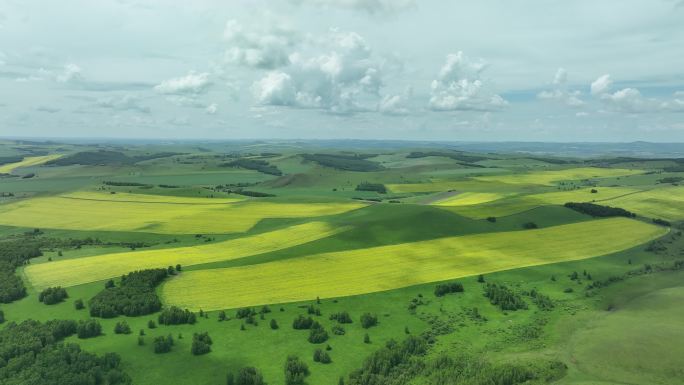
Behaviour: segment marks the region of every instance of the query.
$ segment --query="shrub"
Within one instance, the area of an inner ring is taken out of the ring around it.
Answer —
[[[344,328],[340,325],[333,325],[331,329],[332,333],[336,335],[344,335],[346,332]]]
[[[55,304],[61,302],[68,297],[67,293],[65,289],[60,287],[51,287],[43,290],[39,295],[39,301],[47,305]]]
[[[272,330],[276,330],[280,327],[275,319],[271,319],[270,323],[270,327]]]
[[[0,324],[4,323],[5,322],[5,318],[4,311],[0,310]]]
[[[368,333],[365,333],[364,336],[363,342],[366,344],[370,344],[371,342],[370,337]]]
[[[316,323],[315,327],[312,326],[308,339],[309,342],[313,344],[319,344],[324,342],[328,340],[329,336],[327,332],[320,324]]]
[[[154,348],[154,352],[158,354],[170,352],[174,343],[173,338],[170,333],[167,337],[161,336],[156,337],[153,342]]]
[[[149,320],[148,323],[148,328],[153,329],[157,328],[156,327],[156,324],[154,320]]]
[[[538,225],[536,223],[532,222],[527,222],[522,225],[522,227],[525,229],[537,229],[538,227]]]
[[[348,312],[344,311],[342,312],[334,313],[330,315],[329,320],[334,320],[340,323],[345,324],[349,324],[353,322],[351,317]]]
[[[257,314],[254,310],[254,309],[250,307],[246,307],[246,308],[239,309],[236,313],[236,318],[238,319],[242,319],[252,317]]]
[[[331,363],[332,361],[328,353],[325,351],[321,349],[316,349],[313,356],[313,361],[325,364]]]
[[[304,379],[310,374],[308,367],[302,360],[295,356],[288,356],[285,365],[285,385],[300,385],[304,383]]]
[[[117,322],[114,329],[114,333],[117,334],[128,334],[132,333],[130,327],[126,321],[120,321],[122,322]]]
[[[488,217],[487,216],[486,220],[492,223],[495,223],[497,220],[497,218],[492,216]]]
[[[305,317],[301,315],[299,315],[293,322],[293,329],[300,330],[306,329],[310,329],[314,323],[314,320],[310,317]]]
[[[515,293],[503,285],[488,283],[485,288],[485,295],[493,305],[497,305],[504,311],[510,310],[514,311],[520,309],[527,309],[527,305],[524,301],[521,296]]]
[[[96,320],[89,319],[89,320],[80,320],[77,326],[76,331],[78,338],[83,339],[95,337],[101,335],[101,331],[102,329],[100,323]]]
[[[377,325],[378,321],[377,316],[373,314],[369,313],[363,313],[360,320],[361,322],[361,326],[366,329]]]
[[[82,299],[78,299],[74,301],[74,306],[76,310],[81,310],[85,308],[85,307],[84,303]]]
[[[438,284],[435,288],[434,292],[435,296],[440,297],[450,293],[456,293],[464,291],[463,285],[458,282],[450,282],[446,283]]]
[[[252,367],[244,367],[239,370],[236,376],[231,373],[228,374],[227,379],[227,385],[266,385],[262,375],[256,368]]]
[[[211,352],[211,346],[213,343],[212,339],[211,339],[206,331],[202,333],[193,333],[193,339],[191,349],[191,353],[194,355],[202,355]]]

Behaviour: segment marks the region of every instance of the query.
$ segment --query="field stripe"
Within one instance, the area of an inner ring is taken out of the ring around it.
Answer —
[[[189,247],[116,253],[29,265],[25,268],[24,273],[35,288],[55,286],[67,287],[117,277],[137,269],[158,268],[179,264],[186,266],[231,260],[287,248],[314,241],[339,233],[348,229],[344,227],[334,227],[324,222],[312,222],[283,229],[222,242]]]
[[[545,229],[499,233],[481,234],[322,254],[249,266],[185,272],[166,283],[161,290],[167,303],[194,309],[212,310],[266,304],[271,304],[354,295],[394,289],[419,284],[502,270],[588,258],[624,250],[658,237],[668,232],[665,228],[625,218],[612,218],[601,220],[557,226]]]
[[[51,160],[56,159],[63,155],[57,154],[52,155],[29,157],[24,158],[22,161],[8,164],[0,166],[0,173],[11,173],[18,168],[36,166],[47,162]]]

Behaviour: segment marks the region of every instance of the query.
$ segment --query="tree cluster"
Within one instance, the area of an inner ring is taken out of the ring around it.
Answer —
[[[159,324],[167,325],[188,324],[192,324],[196,323],[196,315],[192,312],[186,309],[184,310],[179,308],[175,306],[171,306],[170,308],[165,309],[159,314],[158,319]]]
[[[494,283],[488,283],[485,287],[485,295],[493,305],[499,306],[503,311],[513,311],[521,309],[527,309],[528,307],[522,297],[503,285],[498,285]]]
[[[378,321],[377,317],[375,314],[367,313],[363,313],[360,319],[361,323],[361,326],[366,329],[377,325]]]
[[[449,282],[447,283],[443,283],[436,285],[434,292],[435,296],[441,297],[447,294],[463,292],[464,290],[463,285],[459,282]]]
[[[206,331],[202,333],[193,333],[193,339],[191,347],[191,353],[194,355],[202,355],[211,352],[211,345],[214,343]]]
[[[139,316],[153,313],[161,309],[161,301],[155,291],[155,287],[161,283],[168,275],[168,269],[149,269],[132,272],[121,277],[121,284],[117,287],[112,284],[108,285],[88,302],[90,315],[94,317],[111,318],[121,315],[132,316]]]
[[[385,194],[387,193],[387,189],[385,185],[384,184],[376,183],[363,182],[363,183],[358,184],[355,190],[358,191],[367,191],[376,192],[381,194]]]
[[[161,354],[170,352],[174,344],[174,339],[170,333],[167,337],[161,336],[155,337],[154,342],[153,340],[154,353]]]
[[[266,384],[260,371],[253,367],[244,367],[239,370],[235,376],[231,373],[228,372],[226,385],[266,385]]]
[[[296,356],[288,356],[286,361],[284,370],[285,374],[285,385],[302,385],[305,379],[310,373],[308,366],[301,359]]]
[[[51,287],[45,289],[40,293],[38,298],[40,302],[45,303],[43,304],[49,305],[56,304],[61,302],[68,297],[68,295],[65,289],[60,287]]]
[[[604,206],[586,202],[583,203],[569,202],[563,205],[568,208],[572,209],[581,213],[590,215],[593,217],[612,217],[619,216],[631,218],[636,216],[636,214],[621,208],[606,206]]]
[[[353,322],[351,317],[347,311],[341,311],[343,312],[334,313],[329,316],[329,320],[334,320],[340,323],[344,324],[348,324]]]

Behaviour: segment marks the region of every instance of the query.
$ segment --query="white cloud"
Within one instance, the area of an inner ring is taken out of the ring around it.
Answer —
[[[441,68],[437,79],[433,80],[431,84],[431,97],[429,102],[430,108],[436,111],[475,110],[489,111],[505,107],[509,103],[499,95],[493,92],[489,83],[481,78],[481,73],[486,69],[487,65],[483,60],[471,60],[460,52],[447,55],[446,62]]]
[[[567,87],[568,72],[563,68],[559,68],[556,72],[552,84],[553,90],[545,90],[538,93],[536,98],[544,100],[552,100],[560,102],[570,107],[580,107],[584,105],[584,101],[580,97],[582,92],[578,90],[568,90]]]
[[[370,14],[387,13],[393,13],[405,10],[413,7],[417,4],[415,0],[291,0],[293,3],[320,6],[334,7],[339,8],[366,12]]]
[[[56,81],[62,83],[76,82],[83,80],[82,69],[78,65],[71,63],[65,65],[62,71],[56,75]]]
[[[661,108],[666,111],[677,112],[684,112],[684,99],[684,95],[680,95],[678,96],[683,96],[680,100],[680,98],[676,98],[670,101],[663,102],[661,105]]]
[[[153,88],[159,93],[170,95],[195,95],[203,93],[212,85],[208,73],[195,73],[194,71],[190,71],[186,76],[169,79],[163,81]]]
[[[223,37],[229,46],[225,53],[225,60],[230,63],[259,68],[273,69],[288,65],[290,52],[299,40],[297,33],[290,29],[279,26],[277,21],[270,20],[257,24],[265,27],[248,29],[236,20],[229,20],[224,29]]]
[[[205,112],[210,115],[213,115],[217,113],[218,109],[218,107],[216,103],[211,103],[205,108]]]
[[[354,32],[339,32],[334,30],[324,39],[320,40],[328,45],[318,48],[327,52],[310,56],[299,53],[290,54],[290,65],[282,70],[270,72],[252,84],[253,95],[259,104],[321,109],[333,113],[346,114],[377,109],[368,101],[380,99],[380,91],[383,86],[382,62],[375,57],[363,38]]]
[[[612,83],[612,81],[609,74],[604,74],[591,83],[591,87],[590,87],[592,95],[600,95],[608,91]]]
[[[620,112],[635,113],[648,112],[653,110],[655,106],[653,101],[643,97],[639,90],[632,88],[626,88],[612,93],[605,93],[601,95],[601,100],[605,102],[610,109]]]
[[[127,94],[125,95],[101,99],[96,102],[97,107],[110,109],[120,111],[134,111],[142,113],[150,113],[150,108],[141,104],[141,99],[133,95]]]

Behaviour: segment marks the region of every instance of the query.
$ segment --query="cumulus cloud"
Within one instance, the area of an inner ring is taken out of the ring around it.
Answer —
[[[320,47],[327,52],[308,56],[300,53],[290,54],[290,65],[282,70],[272,71],[253,83],[252,92],[256,101],[260,104],[319,109],[334,113],[343,114],[375,110],[375,105],[371,106],[367,101],[381,99],[380,91],[383,86],[382,62],[376,58],[364,39],[355,32],[341,32],[333,30],[327,38],[322,40],[328,43],[327,47]]]
[[[394,13],[414,7],[416,4],[416,0],[291,0],[292,3],[331,7],[367,12],[368,14]]]
[[[173,95],[197,95],[206,92],[211,85],[209,73],[197,73],[191,71],[185,76],[165,80],[154,87],[155,91],[162,94]]]
[[[259,23],[257,27],[247,28],[236,20],[229,20],[224,29],[223,37],[229,46],[225,53],[225,60],[230,63],[251,67],[267,69],[275,69],[289,64],[289,54],[300,38],[294,30],[280,26],[277,21],[268,21],[264,23]]]
[[[440,70],[438,77],[431,84],[431,94],[429,105],[432,110],[439,111],[474,110],[488,111],[503,108],[509,103],[493,91],[487,81],[482,79],[481,74],[487,68],[487,63],[481,60],[471,60],[460,51],[454,54],[447,55],[446,61]]]
[[[553,89],[541,91],[537,95],[537,99],[557,101],[571,107],[580,107],[584,105],[584,101],[580,97],[582,92],[578,90],[569,90],[567,87],[568,72],[563,68],[558,68],[554,77],[552,84]]]
[[[403,94],[387,95],[383,96],[378,106],[378,111],[386,115],[407,115],[411,112],[408,107],[408,101],[412,95],[412,88],[408,87]]]
[[[598,78],[593,82],[592,82],[590,87],[592,95],[600,95],[607,91],[611,87],[612,81],[609,74],[604,74]]]
[[[216,103],[211,103],[205,108],[205,112],[210,115],[213,115],[217,113],[218,109],[218,107]]]
[[[102,108],[110,109],[118,111],[133,111],[143,113],[148,113],[151,111],[150,108],[141,104],[141,99],[135,95],[125,94],[127,95],[115,96],[116,97],[103,98],[97,101],[96,106]]]
[[[661,104],[661,108],[666,111],[675,112],[684,112],[684,91],[678,91],[674,93],[674,100],[664,102]]]

